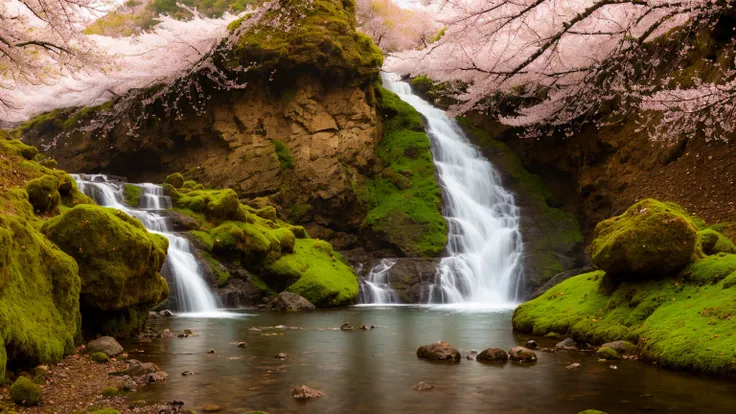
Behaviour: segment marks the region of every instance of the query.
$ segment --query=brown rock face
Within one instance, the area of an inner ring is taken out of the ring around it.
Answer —
[[[442,341],[430,344],[419,347],[417,351],[417,358],[426,359],[432,361],[440,361],[459,362],[461,359],[461,353],[447,342]]]
[[[60,161],[60,166],[70,171],[99,172],[124,176],[131,181],[162,182],[167,175],[176,171],[207,186],[234,189],[243,200],[266,196],[280,209],[281,215],[297,222],[311,223],[334,232],[358,233],[364,215],[357,201],[356,189],[373,171],[376,145],[381,138],[381,127],[373,100],[370,79],[342,84],[313,75],[294,76],[275,85],[264,80],[251,82],[245,90],[238,92],[216,92],[207,111],[202,114],[188,113],[177,119],[171,117],[148,121],[132,132],[129,120],[120,120],[112,130],[77,131],[58,137],[44,136],[42,131],[31,131],[24,136],[24,141],[43,146],[48,154]],[[58,144],[49,148],[44,144],[58,138]]]
[[[316,307],[302,296],[291,292],[282,292],[270,302],[268,303],[267,308],[278,311],[287,312],[292,312],[313,311]]]

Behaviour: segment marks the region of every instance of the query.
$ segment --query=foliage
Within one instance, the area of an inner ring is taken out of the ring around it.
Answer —
[[[456,83],[456,89],[450,93],[459,101],[452,110],[459,114],[473,109],[488,113],[506,125],[526,128],[528,135],[541,136],[555,130],[570,134],[582,123],[592,121],[600,125],[618,120],[623,115],[635,116],[644,111],[653,111],[639,118],[655,139],[666,139],[701,132],[706,139],[721,139],[736,128],[736,121],[721,114],[733,113],[736,85],[734,76],[731,2],[699,0],[684,2],[586,0],[582,1],[539,0],[518,2],[506,0],[462,0],[445,4],[439,20],[447,29],[443,36],[428,48],[400,53],[387,61],[386,70],[413,75],[425,74],[438,81]],[[713,53],[714,46],[702,41],[702,33],[707,37],[720,37],[720,52]],[[614,116],[606,117],[614,107]]]
[[[384,115],[383,130],[384,134],[376,153],[385,167],[382,173],[366,183],[369,210],[363,224],[364,230],[380,235],[387,242],[395,246],[407,256],[437,256],[441,254],[447,242],[447,225],[441,213],[441,191],[436,180],[429,139],[425,133],[420,114],[396,95],[379,85],[375,85],[379,111]]]
[[[359,30],[370,36],[378,47],[388,53],[424,47],[436,37],[440,27],[432,13],[427,10],[414,10],[402,8],[392,0],[357,0],[356,5],[356,13]]]

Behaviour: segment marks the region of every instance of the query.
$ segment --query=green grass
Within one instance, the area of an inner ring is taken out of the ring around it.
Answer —
[[[437,256],[442,253],[447,242],[447,225],[441,210],[441,191],[437,182],[428,138],[424,130],[420,114],[396,95],[379,85],[375,85],[379,110],[384,116],[383,126],[384,134],[376,153],[385,169],[366,183],[363,198],[369,209],[362,227],[380,238],[395,246],[407,256]]]

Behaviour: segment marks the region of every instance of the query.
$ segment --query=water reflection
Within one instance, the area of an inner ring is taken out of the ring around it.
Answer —
[[[616,370],[610,368],[611,362],[600,363],[592,356],[577,353],[539,354],[539,362],[533,366],[506,365],[499,367],[466,360],[458,364],[435,364],[416,359],[417,346],[439,340],[446,340],[465,353],[490,347],[508,348],[526,342],[527,338],[513,333],[510,327],[511,311],[464,312],[453,309],[406,307],[376,308],[358,307],[347,309],[298,314],[251,311],[250,316],[236,319],[176,318],[153,321],[154,329],[193,330],[198,336],[126,343],[126,349],[141,349],[141,354],[131,353],[131,357],[154,362],[170,374],[168,382],[135,394],[134,399],[180,399],[195,411],[212,402],[221,405],[227,413],[261,410],[273,413],[387,413],[391,412],[496,413],[576,413],[590,407],[613,413],[625,412],[715,413],[736,411],[736,396],[732,391],[734,383],[663,371],[632,361],[615,361]],[[291,389],[302,384],[324,391],[327,397],[306,403],[295,402],[290,396]],[[376,325],[375,330],[344,332],[334,329],[349,321],[354,327]],[[422,392],[411,389],[419,380],[434,385],[434,389]],[[291,357],[285,362],[272,357],[282,351]],[[278,324],[305,329],[274,329]],[[235,346],[240,340],[249,343],[245,350]],[[582,363],[579,369],[565,369],[573,362]],[[555,341],[536,339],[544,346],[551,346]],[[184,377],[180,373],[191,370],[197,375]],[[216,354],[206,354],[212,347]]]

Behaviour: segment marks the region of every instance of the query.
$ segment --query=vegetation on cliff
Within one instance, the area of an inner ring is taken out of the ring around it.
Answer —
[[[640,356],[668,368],[732,376],[736,371],[736,324],[731,315],[736,306],[736,297],[731,280],[736,280],[736,255],[722,252],[707,257],[695,247],[690,253],[690,263],[683,269],[669,268],[671,273],[666,274],[656,271],[648,274],[632,273],[638,277],[620,279],[621,273],[607,273],[601,270],[573,277],[552,288],[543,295],[518,307],[514,313],[513,324],[515,329],[540,335],[552,333],[569,334],[579,342],[602,343],[622,339],[637,343]],[[645,199],[614,220],[601,223],[596,231],[597,237],[592,244],[593,251],[600,252],[606,244],[627,242],[628,249],[620,248],[627,253],[621,260],[642,259],[640,249],[657,249],[648,253],[662,261],[662,267],[669,263],[671,255],[658,249],[668,246],[672,227],[680,232],[683,223],[687,225],[686,232],[695,227],[695,220],[675,205]],[[669,247],[673,255],[684,254],[679,243]],[[638,226],[636,238],[631,235],[632,225]],[[693,247],[690,236],[683,243]],[[649,221],[646,213],[659,218]],[[616,265],[612,269],[616,272],[621,269]],[[611,238],[616,233],[622,238]]]
[[[197,220],[200,229],[190,231],[198,246],[205,251],[207,260],[216,275],[219,284],[225,284],[229,276],[220,267],[220,262],[229,263],[243,267],[257,276],[252,277],[255,286],[262,289],[264,296],[286,290],[303,296],[318,306],[338,306],[353,303],[358,295],[357,276],[327,241],[311,239],[303,228],[279,220],[274,207],[266,206],[258,209],[239,203],[237,195],[232,189],[218,190],[189,190],[184,185],[176,190],[172,184],[168,191],[173,195],[176,210]],[[166,181],[170,183],[179,183],[177,177],[170,176]]]
[[[377,149],[377,154],[383,168],[374,178],[367,183],[363,198],[370,209],[363,223],[363,229],[377,239],[396,248],[406,256],[439,256],[443,251],[447,242],[447,225],[441,210],[441,191],[437,182],[430,147],[430,141],[424,130],[423,122],[419,113],[395,94],[376,84],[375,88],[379,111],[383,116],[383,136]]]

